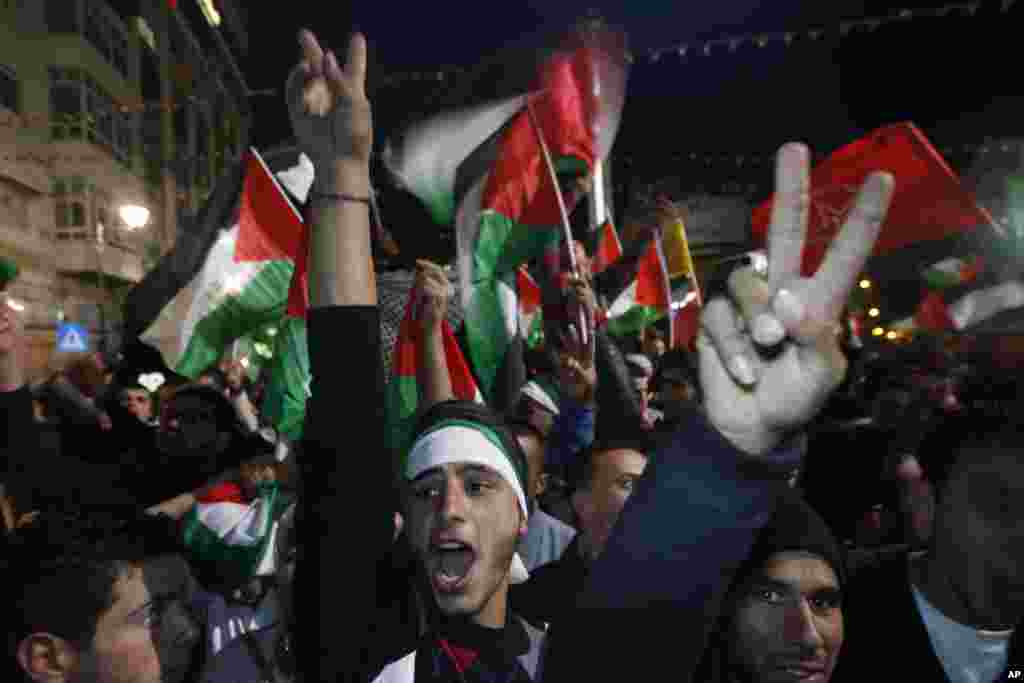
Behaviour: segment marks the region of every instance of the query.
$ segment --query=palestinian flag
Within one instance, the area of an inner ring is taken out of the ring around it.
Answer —
[[[268,367],[269,376],[264,399],[260,407],[265,417],[274,425],[278,432],[293,441],[297,441],[301,436],[304,422],[306,401],[310,396],[311,376],[307,342],[305,321],[297,317],[287,316],[274,327],[274,351]]]
[[[898,321],[892,325],[892,329],[912,331],[917,330],[938,333],[949,332],[969,332],[974,328],[1005,312],[1016,310],[1024,307],[1024,283],[1014,280],[997,285],[972,291],[964,295],[948,305],[940,292],[933,291],[926,294],[913,317]]]
[[[182,522],[183,541],[192,560],[201,564],[211,564],[216,567],[220,576],[250,578],[272,567],[272,542],[276,529],[276,519],[280,511],[279,492],[277,483],[261,486],[258,497],[252,501],[245,501],[236,485],[224,485],[215,488],[197,501]]]
[[[218,361],[234,340],[282,318],[285,314],[295,261],[302,238],[302,218],[258,152],[251,150],[245,161],[245,174],[238,200],[237,221],[219,232],[202,256],[198,269],[164,306],[169,315],[183,303],[188,303],[179,335],[177,348],[166,361],[180,374],[193,378]],[[153,329],[153,324],[141,336],[148,342]]]
[[[811,208],[802,268],[804,275],[811,275],[822,262],[828,247],[842,226],[861,186],[871,172],[888,171],[895,177],[895,191],[874,251],[874,256],[892,253],[926,241],[941,240],[972,231],[980,225],[995,226],[991,216],[978,206],[955,174],[919,129],[911,123],[902,123],[882,128],[838,150],[814,168],[811,174]],[[766,241],[774,196],[755,209],[752,216],[752,230],[755,241],[763,245]],[[913,273],[919,272],[923,264],[918,263]]]
[[[969,261],[955,257],[950,257],[934,264],[923,272],[922,277],[930,289],[941,290],[959,286],[975,281],[983,266],[981,259],[977,257]]]
[[[641,261],[636,279],[632,283],[613,304],[608,311],[607,329],[612,335],[623,336],[634,334],[651,324],[663,318],[670,313],[673,299],[666,260],[663,254],[661,239],[652,239],[646,253]],[[670,334],[669,347],[673,346],[673,342],[670,325]]]
[[[263,408],[280,432],[295,438],[299,436],[309,384],[309,365],[303,317],[308,300],[304,279],[295,277],[295,262],[303,263],[301,220],[291,201],[303,204],[313,181],[314,170],[311,161],[292,146],[269,151],[266,162],[254,150],[222,177],[195,220],[180,227],[176,245],[127,296],[124,308],[126,338],[140,338],[161,349],[168,365],[191,378],[217,361],[236,339],[255,333],[276,332],[266,400]]]
[[[529,348],[535,348],[543,338],[542,292],[524,264],[517,271],[516,279],[517,287],[519,312],[518,331],[524,338]]]
[[[447,114],[410,128],[386,149],[387,164],[399,183],[420,198],[441,223],[455,219],[460,284],[468,350],[485,396],[491,396],[511,341],[519,335],[515,275],[517,267],[557,248],[562,236],[558,189],[551,177],[538,138],[538,128],[559,171],[571,175],[589,174],[595,160],[608,155],[620,119],[625,90],[626,56],[621,39],[605,30],[576,33],[542,62],[531,90],[460,114]],[[531,108],[536,120],[536,129],[527,108]]]
[[[421,408],[419,398],[418,374],[420,369],[420,359],[421,333],[418,320],[419,293],[415,286],[410,292],[405,316],[401,324],[392,356],[392,375],[387,387],[386,408],[389,444],[395,454],[404,455],[406,450],[411,444],[413,429]],[[441,325],[446,362],[455,398],[461,400],[483,402],[483,398],[462,353],[449,323],[446,319]]]
[[[591,260],[593,275],[599,274],[604,271],[623,256],[623,251],[621,242],[614,226],[610,220],[606,220],[599,232],[597,245]]]

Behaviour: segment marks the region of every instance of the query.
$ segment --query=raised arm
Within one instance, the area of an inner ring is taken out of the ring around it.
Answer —
[[[417,351],[419,355],[419,366],[418,387],[422,397],[421,410],[425,412],[435,405],[455,398],[445,352],[442,324],[447,313],[448,300],[451,295],[451,286],[443,269],[430,261],[417,261],[416,279],[413,291],[421,297],[419,315],[421,336]]]
[[[655,456],[625,508],[578,601],[576,613],[553,636],[545,680],[649,678],[670,670],[674,680],[689,681],[704,649],[708,629],[718,615],[722,599],[736,570],[774,509],[778,492],[801,455],[800,430],[814,417],[844,376],[847,364],[839,348],[837,322],[842,306],[874,245],[892,193],[893,179],[883,173],[869,177],[823,266],[813,278],[801,278],[799,271],[807,221],[808,151],[800,145],[788,145],[779,152],[776,197],[769,238],[769,267],[767,273],[744,269],[735,272],[729,282],[729,296],[714,297],[705,309],[699,340],[701,384],[706,398],[706,414],[693,417],[667,449]],[[754,346],[754,341],[777,352],[766,357]],[[642,653],[633,657],[622,657],[623,652]]]
[[[302,62],[291,74],[286,88],[290,118],[301,147],[314,163],[316,178],[311,193],[309,282],[312,307],[308,316],[308,340],[312,379],[301,465],[306,486],[301,503],[299,528],[301,553],[295,577],[295,618],[300,633],[295,640],[304,681],[358,681],[366,666],[365,645],[367,626],[374,618],[377,559],[391,550],[394,520],[389,497],[391,470],[384,446],[383,389],[380,349],[380,323],[371,253],[369,213],[369,159],[372,137],[370,105],[365,94],[366,44],[361,34],[352,37],[343,67],[331,51],[323,51],[312,33],[301,32]]]
[[[36,449],[31,395],[26,385],[23,363],[24,353],[24,342],[19,315],[9,306],[7,296],[4,292],[0,292],[0,482],[6,482],[14,468],[14,459],[26,457]]]

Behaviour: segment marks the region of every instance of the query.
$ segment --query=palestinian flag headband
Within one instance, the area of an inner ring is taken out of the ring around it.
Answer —
[[[486,426],[471,421],[454,419],[441,421],[417,438],[408,454],[404,469],[404,477],[410,482],[426,471],[448,464],[460,463],[480,465],[498,473],[515,491],[520,509],[526,519],[530,516],[525,493],[527,475],[525,462],[516,462],[521,459],[510,452],[496,431]],[[523,583],[529,575],[518,553],[513,558],[510,576],[512,583]]]

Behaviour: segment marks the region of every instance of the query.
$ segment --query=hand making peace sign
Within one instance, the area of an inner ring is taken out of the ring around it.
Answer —
[[[729,299],[720,296],[710,301],[704,309],[698,342],[701,378],[709,421],[733,444],[751,455],[764,455],[814,417],[844,377],[847,366],[838,335],[839,319],[851,290],[873,248],[893,195],[894,179],[887,173],[873,173],[861,188],[854,205],[819,270],[810,278],[801,277],[800,270],[809,214],[809,151],[801,144],[788,144],[779,151],[776,172],[776,192],[768,238],[768,273],[759,273],[750,267],[735,271],[729,278]]]

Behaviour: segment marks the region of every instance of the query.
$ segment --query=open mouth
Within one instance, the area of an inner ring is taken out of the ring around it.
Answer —
[[[431,545],[430,551],[431,561],[431,569],[430,576],[435,589],[441,593],[453,593],[462,590],[475,560],[475,551],[468,545],[455,540]]]

